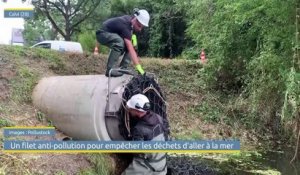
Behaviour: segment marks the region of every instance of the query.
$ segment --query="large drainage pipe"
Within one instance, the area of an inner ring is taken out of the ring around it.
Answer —
[[[103,75],[86,75],[82,76],[56,76],[41,79],[35,88],[33,94],[33,104],[41,111],[46,114],[47,118],[53,122],[54,126],[67,135],[75,139],[86,140],[123,140],[123,137],[120,135],[118,126],[119,124],[118,116],[108,117],[106,116],[106,112],[113,114],[117,112],[120,109],[122,100],[122,96],[125,86],[132,77],[128,75],[124,75],[116,78],[108,78]],[[109,98],[109,105],[108,102],[108,96]]]

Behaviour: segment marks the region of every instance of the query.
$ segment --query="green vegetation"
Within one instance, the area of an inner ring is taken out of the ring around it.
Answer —
[[[263,164],[263,160],[264,158],[261,153],[256,152],[243,152],[239,154],[223,155],[203,155],[201,159],[209,165],[215,167],[218,173],[223,175],[228,174],[248,174],[274,175],[278,175],[282,174],[278,171],[273,169],[267,165]]]
[[[16,125],[11,121],[6,119],[1,119],[0,117],[0,128],[4,127],[8,127]]]
[[[143,59],[143,63],[147,72],[155,72],[169,103],[168,107],[172,130],[172,135],[179,139],[221,139],[238,138],[247,146],[242,149],[248,149],[254,146],[263,145],[261,142],[270,143],[270,137],[272,140],[272,133],[268,130],[264,132],[255,120],[257,116],[251,116],[251,111],[249,107],[251,101],[243,96],[237,95],[230,95],[217,91],[210,90],[203,84],[204,80],[203,72],[205,71],[208,65],[204,66],[195,60],[162,60],[150,59]],[[26,103],[30,104],[30,97],[32,89],[37,81],[45,70],[58,73],[63,75],[74,74],[90,74],[97,71],[104,72],[105,67],[96,66],[105,62],[106,57],[92,57],[89,55],[66,55],[51,51],[42,50],[41,57],[35,56],[40,49],[36,50],[32,49],[24,50],[17,47],[2,47],[5,55],[14,54],[10,55],[12,61],[16,63],[16,76],[11,79],[12,89],[12,100],[19,104]],[[83,170],[81,173],[91,174],[108,173],[113,171],[106,168],[112,165],[107,163],[107,157],[102,154],[92,154],[90,159],[94,169]],[[246,168],[242,164],[248,161],[239,158],[248,157],[243,154],[239,157],[231,157],[225,156],[226,159],[231,159],[230,163],[223,164],[221,169],[232,168],[232,164],[239,166],[241,170]],[[1,110],[5,111],[4,116],[13,116],[18,110],[16,106],[11,107],[8,103],[1,103]],[[37,111],[31,115],[34,119],[43,123],[45,122],[45,114]],[[60,62],[63,68],[59,71],[51,69],[50,65],[57,61]],[[255,165],[251,166],[249,165],[248,170],[255,170]],[[215,163],[216,168],[221,163]],[[27,65],[29,60],[31,66]],[[47,58],[48,55],[54,58]]]
[[[90,160],[94,166],[94,168],[93,168],[96,174],[107,175],[111,174],[113,172],[113,168],[109,156],[106,154],[91,154],[90,156]]]
[[[79,175],[96,175],[95,170],[91,168],[90,168],[83,170],[76,174]]]
[[[295,15],[300,13],[298,9],[299,3],[291,0],[285,1],[273,1],[267,2],[256,0],[237,0],[230,2],[224,0],[218,1],[207,0],[201,1],[193,0],[188,2],[180,0],[173,1],[167,0],[155,1],[135,1],[136,6],[148,9],[152,15],[151,26],[138,36],[140,42],[139,53],[157,57],[176,57],[186,59],[199,59],[200,52],[203,47],[209,62],[204,68],[197,62],[172,62],[168,66],[160,65],[154,61],[147,65],[148,70],[158,73],[162,83],[173,93],[185,92],[186,94],[203,95],[202,101],[189,109],[190,113],[211,122],[217,122],[222,121],[233,125],[237,120],[247,128],[252,129],[259,133],[269,132],[276,137],[286,136],[295,139],[298,133],[292,133],[299,118],[300,95],[300,73],[300,58],[298,53],[299,45],[299,36],[295,35],[299,30],[299,20]],[[131,0],[124,1],[114,0],[111,6],[112,15],[130,13],[131,5]]]
[[[17,74],[18,76],[13,80],[12,81],[13,92],[12,97],[13,100],[21,102],[31,102],[31,97],[33,89],[37,82],[38,78],[37,74],[34,73],[27,68],[29,67],[20,67],[18,70]]]
[[[0,153],[0,158],[1,164],[0,169],[0,173],[5,174],[22,174],[31,175],[29,163],[28,161],[21,159],[17,156],[13,154],[4,154]],[[10,168],[13,167],[15,168]]]
[[[85,51],[93,52],[94,50],[94,48],[96,44],[96,35],[91,35],[91,33],[95,33],[95,31],[91,32],[88,32],[80,34],[78,39],[82,46]]]
[[[243,101],[244,108],[232,109],[237,112],[236,116],[242,116],[243,120],[247,118],[246,123],[250,124],[256,122],[256,127],[253,125],[249,127],[259,130],[263,130],[263,126],[268,125],[272,132],[278,134],[284,129],[289,132],[291,127],[282,127],[298,117],[299,113],[296,106],[300,102],[299,95],[299,78],[298,74],[300,66],[298,61],[300,56],[295,54],[298,48],[298,36],[294,36],[298,28],[294,25],[299,23],[295,13],[297,5],[295,1],[275,1],[265,2],[261,1],[241,0],[234,1],[229,3],[225,1],[207,1],[194,1],[189,14],[189,24],[187,29],[187,33],[192,39],[197,47],[205,48],[210,62],[206,68],[202,71],[203,83],[203,88],[212,92],[221,92],[225,99],[231,99],[232,103],[235,99]],[[285,113],[281,111],[285,111],[291,115],[286,115],[289,119],[283,120]],[[235,103],[239,106],[243,104]],[[243,111],[240,115],[238,111]]]
[[[68,175],[64,172],[62,171],[58,171],[60,172],[55,173],[55,175]]]
[[[72,31],[69,25],[66,38],[79,41],[86,52],[84,55],[64,54],[43,49],[32,49],[25,47],[10,47],[0,46],[0,50],[4,58],[9,58],[8,62],[14,66],[12,71],[17,74],[8,80],[11,99],[0,103],[0,114],[6,118],[0,120],[0,126],[8,126],[15,123],[12,116],[20,113],[17,108],[22,105],[31,105],[31,93],[37,81],[47,73],[62,75],[102,74],[105,70],[106,56],[92,56],[96,42],[94,33],[108,17],[124,14],[131,14],[134,7],[145,8],[151,13],[150,27],[144,29],[143,33],[138,34],[139,50],[139,55],[154,57],[165,57],[177,59],[141,59],[146,72],[154,72],[167,97],[169,114],[173,136],[182,139],[224,139],[239,138],[244,145],[242,149],[250,149],[254,147],[264,147],[264,149],[286,140],[294,146],[299,130],[300,122],[300,67],[299,44],[299,2],[291,0],[282,1],[238,0],[231,1],[221,0],[193,0],[189,1],[179,0],[115,0],[111,1],[103,0],[94,10],[93,15],[80,23]],[[234,169],[238,172],[260,174],[276,174],[277,172],[255,163],[255,159],[262,158],[259,154],[249,154],[244,152],[240,155],[226,156],[222,162],[215,162],[214,166],[218,167],[228,173]],[[47,19],[42,13],[37,13],[37,18],[26,22],[25,38],[32,44],[40,33],[44,39],[57,38],[58,33],[45,23]],[[109,174],[105,155],[91,155],[91,162],[95,165],[94,169],[83,170],[80,174]],[[199,55],[202,49],[206,52],[207,64],[203,65],[199,62]],[[61,20],[62,16],[54,14],[59,28],[63,28],[65,21]],[[38,112],[32,116],[40,122],[44,121],[45,115]],[[107,48],[100,46],[101,53],[107,52]],[[0,171],[7,171],[7,167],[0,167]],[[58,9],[51,7],[52,12]]]
[[[84,169],[77,173],[77,175],[96,175],[100,174],[103,175],[107,175],[114,174],[113,168],[112,166],[114,165],[110,164],[113,162],[109,161],[112,159],[106,154],[90,154],[89,153],[88,158],[92,165],[92,167],[85,169]]]

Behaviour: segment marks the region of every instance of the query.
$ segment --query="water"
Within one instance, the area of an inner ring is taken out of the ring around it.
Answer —
[[[265,152],[251,153],[244,157],[235,159],[234,163],[227,162],[227,163],[219,167],[219,171],[213,170],[217,167],[211,166],[207,166],[205,162],[199,157],[176,156],[172,156],[168,158],[168,167],[171,168],[174,175],[181,174],[206,174],[213,175],[226,174],[243,175],[266,174],[271,174],[292,175],[300,175],[300,161],[295,161],[292,165],[290,162],[294,155],[294,149],[289,148],[282,151],[269,151]],[[215,163],[220,164],[221,163]]]
[[[300,175],[300,161],[296,159],[293,163],[294,164],[290,164],[290,162],[294,155],[295,150],[291,149],[287,149],[284,151],[273,151],[259,152],[260,156],[254,156],[256,155],[251,156],[251,163],[250,168],[252,170],[260,170],[263,172],[269,171],[273,170],[273,172],[277,172],[275,174],[281,173],[281,175]],[[247,175],[260,174],[258,173],[250,173],[249,171],[245,170],[238,170],[236,174],[235,172],[234,174],[243,175]],[[269,172],[268,172],[267,174],[273,174]]]
[[[258,161],[260,161],[264,164],[270,166],[271,168],[276,170],[282,173],[282,175],[300,175],[300,161],[296,159],[293,163],[294,164],[290,164],[290,162],[294,155],[295,151],[294,149],[290,148],[291,149],[286,149],[283,151],[277,152],[279,151],[273,152],[275,151],[270,151],[263,153],[262,154],[262,159]]]

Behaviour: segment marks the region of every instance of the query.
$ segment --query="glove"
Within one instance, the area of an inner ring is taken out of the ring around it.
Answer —
[[[142,75],[146,74],[145,73],[145,72],[140,64],[139,64],[135,66],[136,70]]]

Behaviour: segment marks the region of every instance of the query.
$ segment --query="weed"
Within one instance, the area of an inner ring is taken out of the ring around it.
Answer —
[[[38,121],[43,122],[45,118],[45,114],[43,112],[39,111],[37,112],[36,113],[36,117]]]
[[[190,113],[195,115],[200,116],[206,121],[207,121],[211,122],[216,123],[220,122],[220,117],[222,114],[220,108],[212,104],[205,101],[204,100],[201,104],[194,106],[190,107],[189,110]]]
[[[186,133],[179,134],[175,135],[176,140],[201,140],[203,137],[200,131],[194,130],[189,133],[188,134]]]
[[[89,157],[90,161],[94,164],[94,169],[97,174],[106,175],[112,174],[111,173],[113,168],[111,164],[110,165],[109,157],[105,154],[91,154]]]
[[[54,127],[53,121],[52,121],[48,119],[47,118],[48,127]]]
[[[31,97],[32,91],[34,87],[37,82],[38,78],[37,74],[33,73],[28,67],[24,66],[23,66],[19,68],[18,72],[18,76],[11,81],[13,87],[12,96],[13,100],[20,102],[27,102],[25,103],[31,102]]]
[[[17,46],[14,46],[10,47],[6,47],[6,49],[10,54],[16,56],[21,57],[27,54],[26,53],[27,48],[25,47]]]
[[[1,173],[4,172],[4,174],[21,174],[28,175],[32,174],[29,170],[29,162],[26,161],[21,158],[20,158],[16,155],[10,154],[6,154],[0,153],[0,163],[1,161],[0,167],[0,171]]]
[[[76,174],[78,175],[97,175],[97,173],[91,168],[86,169],[82,170],[78,173]]]
[[[0,128],[4,127],[8,127],[16,125],[13,123],[13,122],[6,119],[1,119],[0,117]]]
[[[53,70],[60,71],[64,69],[65,67],[65,65],[62,58],[63,55],[58,52],[45,49],[40,48],[36,48],[31,51],[33,51],[31,56],[35,59],[40,59],[47,60],[50,64],[49,68]]]
[[[58,171],[60,172],[56,172],[55,175],[65,175],[67,174],[63,171]]]

